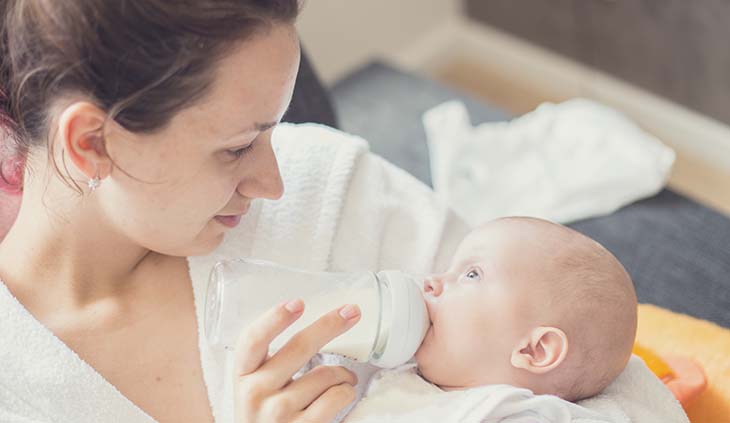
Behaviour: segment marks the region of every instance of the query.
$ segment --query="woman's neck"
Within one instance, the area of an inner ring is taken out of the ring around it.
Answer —
[[[93,209],[93,205],[75,209],[73,213],[55,213],[40,201],[34,202],[25,197],[15,222],[0,245],[0,278],[8,284],[26,292],[36,292],[47,301],[54,301],[60,309],[80,309],[89,304],[108,299],[118,299],[126,296],[134,287],[132,282],[142,263],[154,258],[154,254],[114,231],[99,218],[100,214]]]

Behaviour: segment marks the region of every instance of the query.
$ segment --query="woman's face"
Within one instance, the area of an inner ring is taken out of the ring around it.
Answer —
[[[291,99],[299,63],[299,43],[293,26],[280,24],[238,45],[219,63],[211,90],[203,101],[178,113],[167,127],[153,134],[141,135],[124,131],[116,125],[106,133],[107,151],[118,167],[114,167],[93,195],[108,223],[143,247],[166,255],[185,256],[206,254],[220,244],[224,235],[248,210],[252,201],[257,198],[276,199],[283,194],[283,185],[271,144],[273,127],[282,117]]]

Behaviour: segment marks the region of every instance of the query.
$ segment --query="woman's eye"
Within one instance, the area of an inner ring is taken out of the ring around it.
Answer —
[[[470,270],[465,274],[466,278],[475,280],[479,280],[482,278],[481,277],[478,271],[474,269]]]
[[[233,150],[226,150],[227,154],[228,154],[236,158],[240,158],[252,149],[253,144],[249,145],[249,146]]]

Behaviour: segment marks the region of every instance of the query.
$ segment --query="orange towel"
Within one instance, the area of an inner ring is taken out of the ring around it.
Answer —
[[[701,364],[708,378],[708,388],[686,411],[692,423],[730,423],[730,330],[706,321],[669,311],[652,305],[641,304],[638,313],[639,319],[637,337],[637,343],[650,349],[661,355],[672,355],[689,357]]]

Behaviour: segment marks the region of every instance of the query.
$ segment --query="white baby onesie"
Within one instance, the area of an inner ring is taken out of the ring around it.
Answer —
[[[587,409],[551,395],[535,395],[529,390],[506,385],[490,385],[459,391],[444,391],[425,380],[417,374],[415,365],[409,364],[396,369],[379,371],[373,378],[364,397],[352,410],[345,419],[345,423],[420,422],[499,423],[558,423],[579,422],[583,423],[616,422],[616,419]]]

